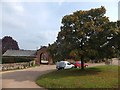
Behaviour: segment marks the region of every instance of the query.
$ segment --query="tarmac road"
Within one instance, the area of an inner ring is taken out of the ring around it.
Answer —
[[[52,71],[55,70],[55,65],[40,65],[40,66],[32,68],[30,68],[22,70],[18,70],[16,72],[16,70],[14,71],[2,72],[2,88],[43,88],[39,86],[35,83],[36,78],[39,76]]]

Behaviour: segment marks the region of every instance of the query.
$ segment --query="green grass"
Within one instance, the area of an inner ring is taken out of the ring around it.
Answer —
[[[62,70],[54,71],[52,72],[39,77],[36,81],[37,84],[43,87],[48,88],[118,88],[118,66],[98,66],[96,67],[91,67],[87,68],[84,70],[76,69]]]

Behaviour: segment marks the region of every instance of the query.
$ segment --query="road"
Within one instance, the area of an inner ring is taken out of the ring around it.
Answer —
[[[2,72],[2,88],[43,88],[39,86],[35,83],[36,78],[39,76],[52,71],[55,70],[55,65],[42,65],[38,67],[30,68],[22,70],[9,71],[1,72],[0,75]],[[88,63],[89,66],[88,67],[98,66],[101,65],[106,65],[103,63]],[[118,60],[114,60],[112,65],[118,65]]]
[[[21,70],[17,70],[9,71],[2,72],[2,88],[43,88],[39,86],[35,83],[35,81],[37,78],[39,76],[52,71],[55,70],[55,65],[41,65],[38,67],[30,68]],[[97,66],[95,63],[95,65],[93,64],[89,64],[89,67],[93,66]],[[101,65],[105,65],[103,64],[98,64]]]
[[[8,72],[2,72],[2,88],[43,88],[39,86],[35,83],[36,78],[41,75],[52,71],[55,70],[55,65],[40,65],[42,66],[31,68],[30,68],[22,70],[19,70],[15,71],[17,70]]]

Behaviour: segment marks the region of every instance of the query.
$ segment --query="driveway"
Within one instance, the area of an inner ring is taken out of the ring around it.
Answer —
[[[39,87],[35,82],[36,78],[41,75],[52,71],[55,70],[55,65],[41,65],[38,67],[25,69],[23,70],[19,70],[15,71],[17,70],[8,72],[2,72],[2,88],[41,88],[43,87]]]
[[[35,83],[36,78],[39,76],[52,71],[55,70],[55,65],[41,65],[38,67],[25,69],[23,70],[18,70],[12,71],[2,72],[2,88],[43,88],[39,86]],[[89,67],[102,65],[106,65],[103,63],[96,63],[98,64],[94,63],[88,63]],[[115,62],[111,65],[118,65],[118,62],[117,61],[113,61]]]

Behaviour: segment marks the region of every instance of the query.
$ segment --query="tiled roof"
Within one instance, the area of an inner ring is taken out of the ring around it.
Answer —
[[[8,50],[2,55],[5,56],[21,56],[34,57],[36,56],[36,50]]]

